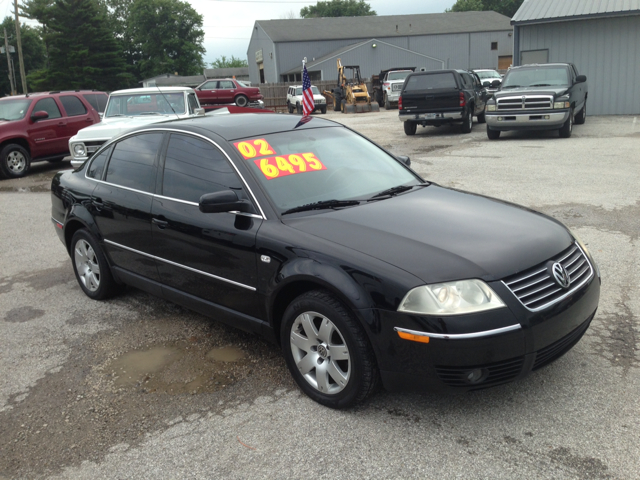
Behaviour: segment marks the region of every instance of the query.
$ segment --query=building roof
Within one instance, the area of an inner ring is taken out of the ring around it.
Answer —
[[[232,67],[230,68],[219,68],[205,69],[204,73],[207,79],[212,78],[230,78],[234,76],[249,76],[249,67]]]
[[[256,21],[273,42],[283,42],[390,37],[494,31],[511,31],[510,18],[492,11],[481,12],[452,12],[433,14],[378,16],[340,17],[328,17],[301,19],[260,20]]]
[[[640,0],[529,0],[525,0],[514,16],[511,23],[515,24],[540,23],[583,19],[588,18],[640,14]]]

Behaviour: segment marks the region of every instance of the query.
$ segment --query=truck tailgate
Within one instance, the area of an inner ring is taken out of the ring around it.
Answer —
[[[425,112],[440,111],[460,108],[460,100],[459,91],[457,90],[440,90],[405,93],[402,96],[403,110],[407,110],[411,112]]]

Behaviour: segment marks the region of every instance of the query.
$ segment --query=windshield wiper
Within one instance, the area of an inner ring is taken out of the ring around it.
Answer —
[[[165,115],[164,113],[154,112],[141,112],[140,115]]]
[[[538,84],[533,84],[529,86],[531,87],[542,87],[551,86],[551,84],[545,84],[542,83]]]
[[[345,207],[359,205],[361,201],[355,200],[337,200],[334,199],[330,200],[326,200],[303,205],[289,209],[283,212],[282,215],[299,212],[312,210],[327,209]]]
[[[374,195],[367,200],[369,201],[380,198],[380,197],[391,196],[407,191],[419,186],[427,186],[431,183],[423,183],[421,184],[413,185],[409,186],[405,185],[401,185],[387,189]]]
[[[504,86],[502,87],[503,91],[504,89],[515,88],[519,88],[523,86],[517,85],[510,85],[508,86]]]

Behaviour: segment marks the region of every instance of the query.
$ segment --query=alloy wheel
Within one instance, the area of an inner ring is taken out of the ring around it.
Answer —
[[[13,150],[7,155],[6,160],[7,167],[12,173],[17,174],[21,173],[26,167],[27,162],[25,156],[21,152],[17,150]]]
[[[97,291],[100,285],[100,268],[97,257],[95,252],[89,243],[83,239],[81,239],[75,244],[74,257],[78,277],[82,283],[89,291],[93,292]]]

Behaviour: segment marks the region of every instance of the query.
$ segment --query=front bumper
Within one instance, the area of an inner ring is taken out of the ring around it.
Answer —
[[[486,388],[517,380],[559,358],[576,344],[585,332],[594,316],[598,305],[601,279],[595,272],[587,284],[568,297],[542,311],[534,312],[528,310],[499,282],[489,284],[505,302],[507,307],[487,312],[455,317],[431,317],[379,310],[374,311],[380,326],[379,333],[372,337],[384,386],[388,390],[411,390],[455,393]],[[402,339],[398,334],[399,328],[429,335],[428,344]],[[476,378],[472,382],[468,376],[476,371]]]
[[[248,105],[248,107],[264,109],[264,101],[261,99],[257,99],[259,100],[250,101]]]
[[[538,111],[531,111],[524,113],[510,111],[494,112],[486,112],[485,117],[487,125],[493,130],[505,131],[512,130],[547,130],[558,129],[562,127],[569,117],[570,110],[540,110]]]
[[[420,113],[406,113],[402,111],[399,114],[399,120],[403,122],[410,121],[421,123],[443,123],[462,120],[463,115],[463,111],[455,112]]]

